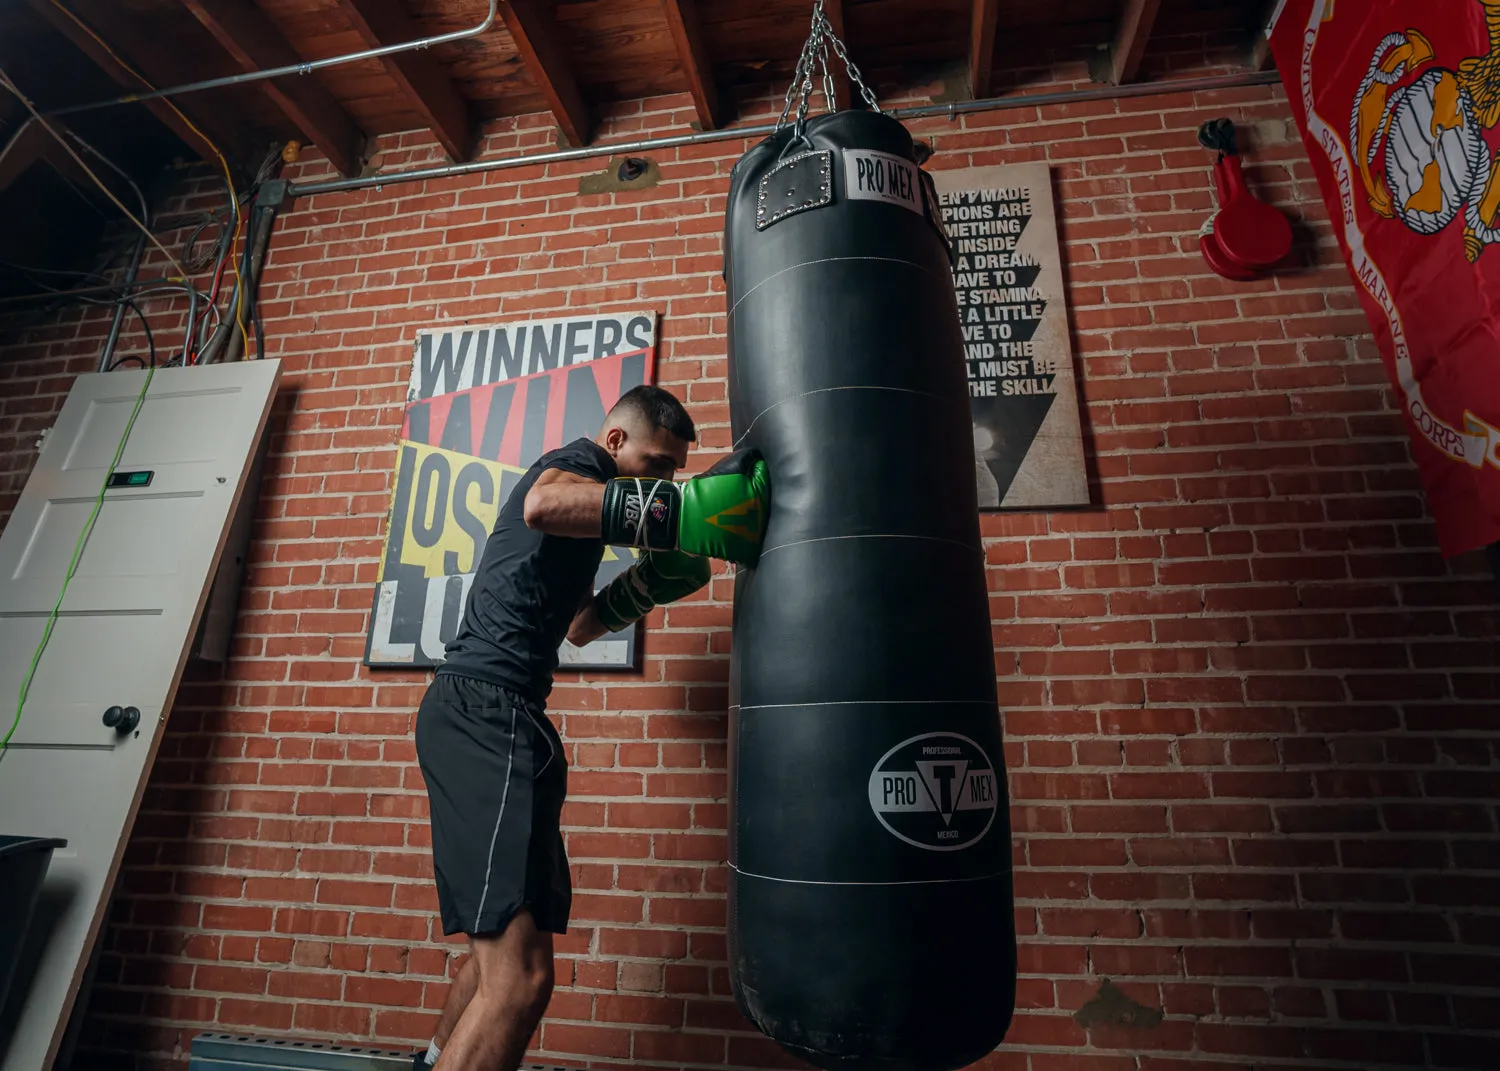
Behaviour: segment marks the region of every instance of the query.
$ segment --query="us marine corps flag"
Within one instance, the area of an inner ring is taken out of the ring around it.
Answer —
[[[1272,49],[1360,297],[1402,405],[1444,553],[1449,556],[1500,541],[1500,300],[1500,232],[1500,0],[1284,0],[1269,32]]]

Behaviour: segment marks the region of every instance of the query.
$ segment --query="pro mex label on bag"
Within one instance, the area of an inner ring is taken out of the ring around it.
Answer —
[[[970,738],[954,733],[934,732],[904,740],[884,754],[869,775],[868,800],[879,822],[892,834],[909,845],[932,851],[957,851],[977,843],[989,830],[998,812],[999,796],[995,766],[982,748]]]
[[[902,206],[923,216],[921,185],[917,167],[913,162],[891,154],[871,150],[843,149],[846,198],[875,200]]]

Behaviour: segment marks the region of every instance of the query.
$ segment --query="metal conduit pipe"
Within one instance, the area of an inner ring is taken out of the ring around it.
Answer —
[[[276,207],[258,204],[253,208],[248,230],[248,238],[241,265],[242,286],[236,286],[226,318],[231,327],[222,358],[216,354],[204,356],[204,363],[217,359],[230,362],[242,360],[247,341],[245,333],[252,326],[260,279],[276,213]]]
[[[657,150],[722,141],[768,136],[777,128],[770,123],[751,126],[713,130],[627,142],[599,144],[577,148],[380,173],[354,178],[288,185],[288,196],[297,197],[378,187],[390,184],[467,175],[535,164],[570,161],[611,154],[633,155]],[[1282,80],[1275,70],[1117,86],[1102,86],[1071,90],[898,108],[886,112],[899,120],[1092,101],[1276,84]]]
[[[186,322],[184,328],[183,351],[183,360],[186,361],[186,355],[191,352],[193,330],[197,312],[197,301],[199,294],[196,288],[189,284],[184,284],[180,286],[165,286],[139,292],[135,297],[140,298],[148,297],[158,293],[182,291],[187,294],[189,303]]]
[[[421,49],[475,37],[489,30],[494,23],[498,12],[498,0],[489,0],[487,14],[479,24],[468,29],[430,36],[399,43],[321,59],[212,79],[64,107],[43,113],[48,116],[66,115],[121,104],[138,102],[226,86],[242,84],[290,75],[304,75],[327,67]]]
[[[185,293],[188,297],[188,309],[186,322],[184,326],[183,354],[190,352],[194,323],[196,319],[198,298],[201,296],[195,287],[185,283],[169,283],[167,284],[153,285],[146,289],[139,290],[129,298],[122,297],[115,303],[117,319],[121,318],[127,301],[146,298],[165,293]],[[100,371],[108,371],[113,362],[107,363],[101,362]],[[96,304],[108,304],[108,302],[90,302]]]
[[[248,281],[242,271],[235,281],[223,317],[207,341],[199,349],[196,363],[207,364],[216,362],[234,339],[236,348],[242,349],[245,340],[241,333],[244,328],[242,315],[237,315],[237,310],[242,309],[243,287]]]
[[[285,180],[274,180],[266,183],[252,211],[247,227],[246,242],[239,264],[239,272],[222,320],[208,340],[199,350],[198,364],[241,360],[248,340],[245,333],[253,325],[254,309],[258,296],[259,280],[276,215],[285,198]]]

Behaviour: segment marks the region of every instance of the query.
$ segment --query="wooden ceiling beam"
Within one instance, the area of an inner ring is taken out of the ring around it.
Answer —
[[[79,20],[62,11],[48,0],[30,0],[30,7],[124,90],[133,92],[142,89],[142,81],[130,73]],[[227,154],[240,148],[232,142],[224,140],[211,124],[207,124],[189,107],[178,102],[176,109],[164,99],[158,98],[143,102],[144,107],[186,144],[190,150],[207,161],[216,162],[218,158],[211,144],[192,127],[197,126],[216,138]],[[118,46],[136,56],[141,53],[122,40]]]
[[[427,49],[393,54],[381,57],[386,69],[411,105],[451,158],[457,162],[470,160],[476,146],[478,129],[468,103],[437,59]],[[399,0],[337,0],[365,46],[372,48],[421,38],[426,35],[407,14]]]
[[[984,99],[992,93],[993,62],[995,50],[995,36],[1000,0],[974,0],[971,15],[970,51],[969,58],[969,83],[973,99]]]
[[[592,125],[587,106],[577,84],[561,43],[559,32],[549,4],[541,0],[500,0],[500,11],[526,66],[553,115],[564,138],[571,146],[581,147],[587,143],[592,133]]]
[[[831,68],[830,73],[833,81],[835,102],[834,106],[836,110],[845,110],[850,107],[851,97],[851,84],[847,69],[830,49],[829,61]],[[843,0],[825,0],[824,9],[829,25],[836,36],[849,48],[844,19]]]
[[[1162,0],[1125,0],[1114,38],[1108,50],[1099,52],[1090,65],[1090,73],[1095,81],[1121,86],[1136,79]]]
[[[352,176],[361,169],[364,140],[362,133],[335,97],[310,75],[297,75],[255,82],[310,142],[315,143],[342,174]],[[245,73],[297,63],[302,60],[272,21],[249,0],[183,0],[184,4]]]
[[[703,42],[697,7],[697,0],[662,0],[662,4],[684,76],[697,113],[699,128],[705,130],[715,129],[721,125],[720,104],[713,77],[711,65]]]

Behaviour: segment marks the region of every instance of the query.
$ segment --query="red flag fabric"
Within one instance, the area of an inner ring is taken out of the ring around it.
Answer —
[[[1284,0],[1271,25],[1270,43],[1340,242],[1391,378],[1397,389],[1445,556],[1500,542],[1500,247],[1500,198],[1500,0]]]

